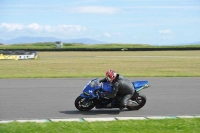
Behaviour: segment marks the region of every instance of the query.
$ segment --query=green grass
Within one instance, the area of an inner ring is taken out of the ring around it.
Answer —
[[[200,44],[196,44],[190,45],[191,44],[183,45],[176,45],[160,46],[145,44],[117,44],[119,43],[111,44],[99,44],[89,45],[85,44],[67,43],[63,43],[63,48],[65,48],[69,49],[74,48],[78,49],[79,48],[96,49],[100,49],[121,48],[125,49],[132,48],[192,48],[200,48]],[[54,42],[47,42],[45,43],[38,43],[20,44],[4,45],[0,45],[0,49],[55,49],[56,47]]]
[[[181,119],[176,119],[154,120],[130,120],[122,121],[100,122],[58,122],[36,123],[29,123],[31,122],[23,123],[15,122],[4,124],[0,124],[0,132],[3,133],[199,133],[200,131],[200,118],[187,119],[183,119],[179,118]]]
[[[105,72],[109,69],[113,69],[127,77],[200,77],[200,51],[195,51],[136,51],[138,52],[133,51],[105,52],[39,52],[40,59],[36,60],[0,60],[0,78],[73,78],[100,77],[104,77]]]

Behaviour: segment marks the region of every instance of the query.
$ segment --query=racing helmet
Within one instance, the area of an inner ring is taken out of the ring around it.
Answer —
[[[110,82],[111,82],[115,79],[117,75],[115,71],[113,70],[108,70],[106,73],[106,80]]]

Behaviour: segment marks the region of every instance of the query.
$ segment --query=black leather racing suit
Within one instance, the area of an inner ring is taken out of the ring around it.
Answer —
[[[113,80],[112,85],[112,92],[111,92],[104,94],[103,93],[103,97],[110,98],[115,98],[117,94],[119,94],[123,96],[123,97],[120,104],[120,108],[122,108],[126,106],[128,100],[131,98],[135,91],[134,88],[133,84],[130,82],[132,81],[130,81],[119,74],[117,74],[116,78]],[[99,81],[101,82],[107,82],[106,78],[105,78],[101,80]]]

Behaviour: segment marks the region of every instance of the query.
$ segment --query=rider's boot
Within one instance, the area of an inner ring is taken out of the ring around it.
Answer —
[[[126,107],[124,105],[119,107],[120,111],[124,109]]]
[[[138,103],[136,101],[130,100],[127,102],[127,106],[138,106]]]

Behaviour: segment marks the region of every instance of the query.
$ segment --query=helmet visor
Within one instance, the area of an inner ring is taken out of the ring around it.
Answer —
[[[107,81],[111,82],[111,79],[108,75],[106,78]]]

